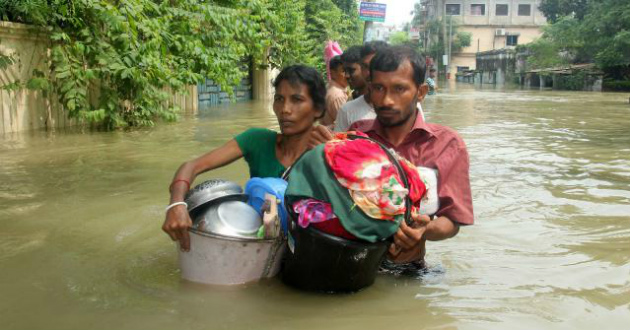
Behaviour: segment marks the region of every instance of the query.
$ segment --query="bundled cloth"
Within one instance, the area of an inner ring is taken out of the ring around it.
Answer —
[[[396,232],[407,210],[406,198],[409,197],[411,202],[411,217],[420,221],[419,204],[426,191],[426,187],[415,166],[402,157],[395,155],[396,159],[407,179],[409,187],[406,188],[396,166],[378,143],[364,139],[349,139],[347,133],[339,133],[334,139],[307,152],[292,168],[286,193],[287,199],[297,216],[299,224],[304,227],[312,223],[327,230],[331,230],[343,237],[351,237],[370,242],[374,242],[386,239]],[[330,225],[328,221],[338,221],[342,229]],[[351,132],[351,134],[365,136],[361,133]]]
[[[335,41],[333,41],[329,40],[329,42],[328,40],[324,49],[324,59],[326,64],[327,76],[328,81],[332,80],[331,79],[330,68],[330,62],[333,57],[344,54],[339,44]]]

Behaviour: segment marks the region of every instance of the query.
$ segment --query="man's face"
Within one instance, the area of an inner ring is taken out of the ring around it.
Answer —
[[[361,73],[363,77],[363,79],[367,84],[370,80],[370,71],[369,69],[371,60],[376,54],[377,53],[374,53],[367,55],[361,59],[361,65],[360,63],[361,69]]]
[[[429,75],[431,78],[435,78],[436,76],[436,71],[430,71]]]
[[[413,69],[409,61],[405,61],[393,72],[373,71],[370,87],[371,97],[377,116],[377,119],[382,126],[387,127],[401,126],[411,120],[416,111],[418,101],[423,95],[419,85],[417,85],[413,78]]]
[[[354,90],[358,90],[364,88],[366,84],[363,78],[360,65],[359,63],[344,63],[343,66],[344,66],[345,76],[350,86]]]

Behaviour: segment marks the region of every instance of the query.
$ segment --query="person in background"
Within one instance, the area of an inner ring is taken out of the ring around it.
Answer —
[[[372,119],[376,116],[370,101],[369,88],[367,92],[355,99],[345,104],[338,113],[334,128],[335,132],[341,132],[346,131],[351,124],[358,120],[365,119]],[[382,41],[366,42],[360,50],[360,68],[361,76],[367,87],[369,84],[369,68],[370,62],[377,52],[387,48],[388,44]]]
[[[175,241],[179,241],[182,250],[189,251],[190,245],[188,230],[192,225],[184,198],[192,183],[199,174],[224,166],[244,157],[249,167],[250,177],[281,177],[285,170],[295,162],[306,150],[315,121],[325,114],[325,84],[319,73],[313,68],[302,65],[294,65],[285,68],[281,71],[274,82],[275,92],[273,102],[273,109],[280,127],[280,133],[265,128],[250,128],[225,144],[193,160],[183,163],[177,171],[169,187],[171,201],[166,209],[166,217],[162,229]]]
[[[360,54],[361,50],[361,46],[352,46],[347,49],[341,56],[342,61],[346,79],[349,85],[352,90],[352,98],[355,99],[360,96],[364,94],[367,89],[367,86],[362,74],[361,69],[360,62],[361,58]]]
[[[339,109],[347,102],[348,96],[346,92],[346,89],[348,85],[341,59],[341,56],[335,56],[330,60],[329,67],[330,79],[326,93],[326,111],[324,117],[320,120],[320,124],[331,127],[334,123]]]
[[[437,84],[435,80],[436,74],[437,74],[437,70],[435,68],[431,68],[429,72],[429,77],[427,77],[426,82],[429,88],[428,93],[428,95],[432,95],[436,94],[438,87],[437,89]]]

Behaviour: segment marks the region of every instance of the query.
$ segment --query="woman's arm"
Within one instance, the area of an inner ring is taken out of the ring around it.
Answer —
[[[174,176],[170,189],[170,204],[183,201],[186,193],[190,187],[189,184],[193,182],[197,175],[229,164],[243,156],[243,153],[235,139],[226,143],[226,144],[203,155],[191,161],[186,162],[181,165]],[[192,226],[192,222],[184,205],[179,205],[171,208],[167,211],[166,218],[162,228],[174,241],[179,241],[182,250],[187,251],[190,249],[190,242],[188,233],[188,229]]]

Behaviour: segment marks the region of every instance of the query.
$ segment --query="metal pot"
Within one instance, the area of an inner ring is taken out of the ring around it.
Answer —
[[[255,238],[258,231],[262,224],[262,219],[256,210],[245,202],[239,201],[224,201],[220,203],[215,204],[200,212],[194,217],[193,224],[193,228],[201,232],[236,238]]]
[[[272,277],[279,273],[281,261],[286,249],[285,239],[281,237],[275,239],[233,238],[202,232],[193,229],[189,230],[191,248],[189,252],[179,251],[179,261],[182,277],[187,280],[204,284],[227,285],[242,284],[260,279]]]
[[[214,204],[227,199],[247,201],[247,196],[243,193],[243,189],[237,184],[233,182],[221,179],[212,179],[203,182],[193,188],[186,194],[185,201],[188,206],[188,211],[191,213],[199,212],[200,208],[210,203]]]

